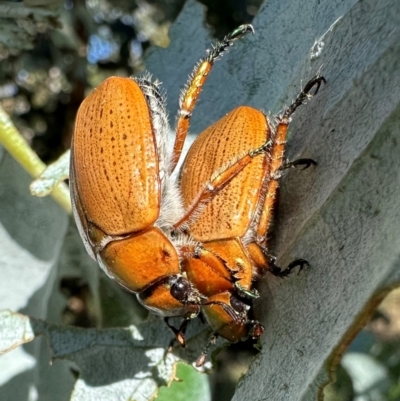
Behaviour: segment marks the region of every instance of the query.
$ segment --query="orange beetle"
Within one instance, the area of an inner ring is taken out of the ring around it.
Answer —
[[[285,136],[290,116],[307,97],[311,88],[321,77],[309,84],[292,105],[281,117],[277,130],[271,135],[267,119],[254,109],[238,109],[208,129],[211,148],[199,146],[203,140],[198,140],[189,154],[182,177],[185,208],[176,182],[170,177],[179,159],[197,99],[215,60],[236,40],[253,29],[249,24],[235,30],[214,47],[196,68],[181,98],[173,153],[169,156],[166,143],[168,127],[165,103],[156,83],[152,83],[149,77],[138,79],[112,77],[99,86],[82,104],[78,112],[72,144],[70,180],[74,216],[88,253],[97,261],[107,274],[127,289],[136,293],[139,300],[147,309],[164,317],[181,316],[186,319],[179,330],[171,327],[182,346],[185,342],[183,331],[189,319],[202,312],[214,332],[234,342],[249,335],[257,338],[263,331],[262,325],[250,319],[248,313],[250,307],[244,298],[258,296],[252,288],[255,267],[267,265],[261,242],[248,234],[257,230],[262,237],[266,232],[277,174],[281,164]],[[251,128],[244,143],[236,141],[225,158],[220,158],[220,152],[227,151],[216,136],[223,131],[226,140],[232,140],[242,129],[233,115],[243,112],[242,120]],[[237,194],[240,186],[247,189],[248,200],[243,195],[238,200],[244,207],[232,216],[225,212],[221,200],[224,196],[224,188]],[[196,186],[191,182],[196,173],[189,168],[190,160],[195,161],[204,159],[208,169]],[[223,225],[235,227],[232,232],[215,229],[214,219],[222,219]],[[258,181],[250,183],[246,167],[258,174]],[[207,214],[207,207],[220,209],[218,214]],[[209,154],[217,157],[218,163],[207,162]],[[202,231],[201,221],[206,222],[209,231]],[[259,125],[254,134],[253,124]]]
[[[302,266],[308,263],[301,259],[294,261],[283,272],[275,266],[271,257],[267,256],[265,242],[281,170],[288,167],[303,164],[307,166],[315,162],[309,159],[301,159],[291,163],[283,163],[284,148],[291,115],[310,95],[311,89],[316,85],[315,95],[324,79],[319,74],[309,81],[292,105],[276,117],[277,125],[273,129],[264,113],[253,108],[242,106],[232,111],[199,135],[189,150],[183,165],[181,175],[181,189],[185,207],[198,208],[195,219],[183,219],[174,226],[178,229],[187,230],[199,244],[194,252],[198,258],[188,258],[183,261],[183,266],[189,280],[208,299],[202,303],[202,313],[213,331],[232,341],[236,341],[249,335],[256,338],[261,335],[263,328],[260,323],[249,319],[249,305],[245,298],[255,298],[258,294],[251,288],[260,271],[268,270],[279,276],[286,276],[294,266]]]
[[[191,114],[203,85],[215,61],[236,39],[253,30],[251,25],[243,25],[217,43],[195,69],[181,98],[173,154],[169,154],[167,147],[168,121],[165,109],[165,101],[159,91],[158,84],[152,83],[149,76],[139,79],[112,77],[106,80],[84,100],[78,111],[72,143],[70,175],[71,196],[74,216],[86,248],[90,256],[95,259],[108,275],[118,281],[123,287],[137,294],[138,299],[147,309],[166,318],[172,316],[195,317],[200,311],[200,306],[206,298],[184,275],[179,261],[183,258],[181,248],[195,245],[189,235],[177,233],[173,226],[177,221],[188,219],[193,211],[184,212],[178,187],[171,174],[179,159],[189,126]],[[173,329],[183,345],[184,341],[177,330]]]
[[[128,290],[138,293],[145,292],[140,299],[151,309],[164,316],[198,314],[198,307],[194,304],[184,305],[171,295],[171,291],[162,291],[165,286],[173,287],[180,276],[179,255],[162,224],[168,224],[162,201],[172,202],[171,193],[167,189],[168,167],[164,154],[166,121],[161,120],[159,115],[150,113],[149,103],[156,103],[153,107],[163,110],[157,88],[146,79],[135,80],[128,78],[111,77],[104,82],[85,99],[79,109],[76,121],[71,153],[71,194],[75,218],[87,250],[110,277],[114,278]],[[182,207],[178,204],[175,208],[178,217]]]

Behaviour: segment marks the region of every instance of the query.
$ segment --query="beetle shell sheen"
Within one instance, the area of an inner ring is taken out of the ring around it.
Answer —
[[[122,235],[139,231],[152,225],[159,215],[160,199],[159,165],[149,109],[142,90],[136,82],[129,78],[112,77],[106,80],[85,99],[80,108],[77,116],[73,144],[75,174],[78,179],[78,189],[81,203],[90,221],[109,235]]]
[[[144,91],[149,90],[151,95],[157,102],[157,87],[149,82],[138,82],[129,78],[111,77],[105,81],[85,99],[78,112],[73,139],[71,157],[71,189],[73,208],[76,220],[86,247],[90,255],[97,260],[106,273],[126,288],[138,294],[138,299],[149,309],[163,316],[184,316],[198,313],[199,307],[195,305],[184,305],[170,294],[170,286],[180,275],[179,257],[176,249],[161,229],[155,226],[161,207],[160,197],[162,185],[160,177],[160,163],[155,132],[147,98]]]
[[[250,107],[241,106],[231,112],[201,133],[189,150],[183,166],[181,187],[185,207],[191,204],[197,195],[215,173],[222,170],[235,160],[263,144],[270,133],[266,118],[262,112]],[[256,158],[231,181],[227,187],[221,190],[218,194],[205,208],[190,227],[190,233],[197,241],[204,241],[236,237],[243,237],[248,229],[257,208],[264,175],[263,165],[267,162],[267,154]]]

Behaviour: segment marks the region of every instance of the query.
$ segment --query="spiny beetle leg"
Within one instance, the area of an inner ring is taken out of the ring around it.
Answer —
[[[284,269],[283,269],[279,267],[275,264],[276,258],[272,256],[269,256],[270,260],[269,267],[270,272],[274,275],[281,278],[288,277],[294,268],[299,267],[299,272],[304,269],[305,266],[308,267],[310,266],[309,262],[303,259],[297,259],[293,261]]]
[[[233,43],[234,41],[243,37],[246,33],[250,33],[250,32],[254,34],[254,28],[249,24],[245,24],[240,26],[230,33],[224,37],[224,38],[221,42],[217,42],[215,46],[209,51],[207,56],[205,59],[212,63],[219,58],[221,54],[227,50]]]
[[[186,348],[186,343],[185,334],[187,327],[189,323],[189,319],[185,319],[180,326],[179,329],[176,328],[169,323],[169,318],[168,317],[164,318],[164,321],[174,334],[176,336],[171,341],[169,345],[168,350],[172,349],[173,345],[176,340],[182,348]]]
[[[278,116],[279,123],[276,130],[274,141],[269,139],[258,148],[248,152],[248,153],[234,162],[219,174],[211,179],[204,188],[190,208],[180,220],[173,225],[174,229],[179,230],[184,230],[192,218],[202,205],[203,207],[209,202],[224,188],[229,184],[232,179],[250,163],[253,158],[263,153],[270,152],[271,161],[270,170],[271,177],[274,177],[276,172],[280,170],[284,150],[284,146],[290,117],[299,106],[312,95],[308,94],[312,88],[317,85],[314,95],[318,90],[322,82],[327,82],[319,73],[309,81],[293,103],[281,116]],[[267,193],[272,200],[276,191],[277,184],[271,180],[271,186],[276,188],[268,188]],[[270,221],[268,215],[260,224],[261,232],[266,232],[267,223],[264,220]],[[174,152],[176,155],[181,152]],[[315,161],[310,161],[311,165]]]
[[[304,158],[300,159],[299,159],[289,162],[288,161],[282,164],[280,170],[285,170],[291,168],[295,168],[299,166],[305,166],[301,169],[304,170],[308,168],[312,165],[316,166],[317,164],[318,166],[317,162],[312,159]]]
[[[196,361],[196,367],[200,367],[204,365],[209,349],[211,345],[215,344],[218,336],[216,333],[213,333],[210,337],[207,343],[205,348],[202,352],[201,354]]]
[[[190,120],[200,94],[213,66],[215,61],[219,59],[235,41],[239,39],[249,32],[254,33],[253,25],[242,25],[229,34],[225,36],[223,40],[215,44],[200,61],[196,66],[187,83],[182,93],[180,98],[178,115],[176,129],[176,134],[170,172],[174,170],[180,158],[185,140],[190,126]]]
[[[249,154],[253,157],[260,153],[269,152],[270,157],[269,174],[270,179],[265,191],[265,200],[256,233],[259,238],[266,237],[272,217],[275,198],[278,187],[278,180],[281,175],[281,171],[285,168],[282,164],[285,147],[286,138],[291,116],[299,106],[312,96],[310,92],[315,85],[317,89],[313,92],[315,96],[322,82],[326,82],[325,78],[318,72],[306,85],[293,103],[281,114],[277,116],[277,124],[273,141],[269,140],[259,148]],[[262,246],[266,244],[265,240],[257,243]],[[294,161],[292,165],[288,164],[286,168],[296,165]],[[311,160],[307,162],[313,164]]]
[[[304,88],[300,93],[292,104],[287,108],[283,114],[283,119],[289,119],[291,115],[295,112],[297,108],[301,105],[307,100],[318,93],[318,91],[322,83],[326,83],[325,79],[319,72],[309,81],[308,81]],[[313,94],[310,93],[314,85],[316,88]]]

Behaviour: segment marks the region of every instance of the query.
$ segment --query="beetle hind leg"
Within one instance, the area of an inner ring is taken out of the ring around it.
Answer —
[[[305,267],[309,267],[310,266],[309,262],[304,259],[296,259],[291,262],[285,269],[283,269],[276,265],[275,262],[276,258],[271,256],[269,256],[270,261],[269,264],[268,269],[274,276],[282,278],[287,277],[292,273],[295,268],[299,267],[299,272],[303,270]]]
[[[281,115],[277,116],[278,123],[272,141],[268,142],[254,152],[261,151],[269,151],[270,156],[269,179],[265,192],[265,197],[257,229],[257,238],[263,238],[257,242],[260,246],[265,247],[266,243],[266,235],[272,218],[274,202],[279,184],[280,172],[285,169],[291,167],[295,167],[299,165],[305,165],[305,169],[312,164],[316,165],[315,161],[311,159],[301,159],[287,163],[283,163],[283,159],[285,148],[287,134],[291,116],[300,105],[317,93],[322,83],[326,83],[325,78],[318,72],[306,85],[294,101]],[[310,93],[315,86],[316,88],[313,94]]]
[[[191,116],[196,104],[201,91],[216,60],[221,57],[234,42],[250,32],[254,32],[252,25],[248,24],[240,26],[225,37],[221,42],[217,42],[211,49],[207,51],[207,55],[201,59],[190,76],[188,82],[183,90],[180,98],[178,115],[176,129],[176,135],[173,152],[171,168],[171,174],[179,160],[187,134],[189,129]]]

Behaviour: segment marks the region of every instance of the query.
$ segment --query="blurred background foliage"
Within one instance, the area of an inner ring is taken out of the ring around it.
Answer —
[[[138,74],[145,69],[144,54],[150,46],[169,47],[168,31],[184,4],[186,0],[109,0],[26,0],[22,1],[1,1],[0,6],[0,104],[12,118],[16,126],[42,160],[49,164],[69,148],[75,115],[80,104],[87,94],[109,75],[128,76]],[[350,346],[337,372],[338,381],[325,389],[325,400],[390,401],[400,400],[400,290],[395,290],[384,300],[367,327]],[[199,0],[204,6],[204,21],[214,38],[221,38],[238,25],[251,22],[263,0]],[[219,401],[230,400],[236,384],[256,353],[250,344],[237,344],[221,351],[214,374],[210,378]],[[64,323],[85,327],[94,327],[96,318],[90,313],[90,295],[87,284],[77,279],[66,279],[62,282],[61,291],[68,300],[69,307],[64,312]],[[195,38],[190,38],[196,46]]]
[[[184,0],[139,0],[135,1],[119,0],[115,1],[97,0],[35,1],[31,0],[20,2],[2,2],[0,9],[1,32],[6,30],[18,32],[19,36],[9,37],[0,35],[0,103],[12,117],[15,124],[43,161],[49,162],[55,159],[65,150],[69,148],[74,119],[77,109],[84,98],[93,88],[110,75],[130,76],[144,71],[143,54],[151,45],[167,47],[169,43],[168,30],[184,5]],[[213,1],[203,0],[205,11],[204,18],[214,37],[221,38],[236,26],[252,20],[262,1],[258,0]]]
[[[396,288],[388,293],[376,310],[370,321],[351,343],[347,349],[335,373],[337,381],[326,387],[324,393],[324,401],[396,401],[400,400],[400,289]]]

